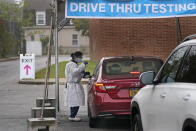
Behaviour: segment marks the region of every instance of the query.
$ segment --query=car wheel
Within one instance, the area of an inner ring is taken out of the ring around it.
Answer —
[[[89,125],[90,128],[95,128],[97,123],[97,119],[92,117],[91,113],[88,107],[88,111]]]
[[[141,120],[141,118],[139,114],[136,114],[133,119],[132,130],[133,131],[143,131]]]
[[[181,131],[196,131],[196,124],[194,120],[190,120],[190,119],[186,121],[183,126],[183,130]]]

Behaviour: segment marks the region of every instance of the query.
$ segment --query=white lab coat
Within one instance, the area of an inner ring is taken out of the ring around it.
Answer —
[[[81,80],[83,75],[82,73],[85,69],[85,65],[83,64],[79,65],[79,66],[75,63],[71,61],[72,62],[67,63],[65,68],[65,72],[67,87],[65,90],[65,106],[72,107],[81,106],[85,105],[85,97],[84,90],[81,84],[80,83]]]

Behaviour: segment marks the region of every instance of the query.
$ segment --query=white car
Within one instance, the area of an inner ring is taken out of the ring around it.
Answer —
[[[171,54],[163,65],[158,73],[155,78],[155,73],[151,71],[142,73],[140,77],[140,81],[146,86],[139,91],[133,99],[131,103],[131,110],[132,114],[131,119],[132,126],[132,131],[196,131],[196,39],[193,39],[196,35],[193,35],[186,38],[183,43],[177,46]]]

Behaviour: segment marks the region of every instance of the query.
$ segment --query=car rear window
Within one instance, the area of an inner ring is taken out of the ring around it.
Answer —
[[[155,71],[153,72],[157,73],[162,65],[162,61],[158,59],[138,59],[134,60],[128,59],[116,59],[112,60],[106,60],[103,64],[103,71],[104,75],[111,76],[130,76],[130,72],[137,72],[141,73],[147,71]]]

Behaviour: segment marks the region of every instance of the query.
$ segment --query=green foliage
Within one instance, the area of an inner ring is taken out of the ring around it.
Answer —
[[[48,36],[40,38],[40,41],[43,43],[41,44],[47,45],[49,41],[49,37]]]
[[[0,39],[1,37],[1,43],[2,41],[1,46],[0,53],[1,57],[6,57],[6,56],[11,50],[11,48],[10,47],[15,45],[17,43],[15,43],[13,38],[11,38],[11,36],[9,32],[3,32],[5,33],[1,34]]]
[[[27,19],[23,19],[23,10],[28,7],[25,7],[29,5],[24,4],[25,2],[25,0],[23,0],[19,3],[21,4],[12,3],[4,1],[0,1],[0,19],[8,21],[10,21],[18,23],[21,27],[24,26],[32,25],[32,21],[33,15],[32,12]]]
[[[2,1],[0,3],[0,7],[1,11],[0,18],[4,20],[17,22],[21,20],[19,19],[22,17],[20,17],[22,12],[21,11],[19,5],[13,3]]]
[[[88,61],[88,64],[85,70],[86,72],[90,72],[91,76],[93,74],[94,70],[96,67],[97,63],[92,61]]]
[[[8,52],[13,51],[10,49],[14,49],[18,48],[16,46],[17,40],[16,42],[16,37],[12,35],[12,33],[6,31],[5,28],[4,24],[2,22],[0,25],[0,57],[5,57],[10,53]]]
[[[41,37],[40,40],[42,44],[43,55],[44,54],[48,53],[47,52],[47,46],[49,42],[49,37],[47,36],[45,37]]]
[[[68,62],[66,61],[64,62],[60,62],[59,65],[59,78],[65,78],[65,66]],[[96,66],[96,63],[91,61],[88,61],[88,64],[85,71],[88,72],[92,73],[90,74],[92,75],[94,70]],[[36,71],[35,77],[36,75],[36,79],[41,79],[45,78],[46,69],[45,68],[41,70],[37,72]],[[51,67],[50,76],[48,77],[52,78],[55,78],[55,65],[52,65]]]
[[[88,19],[74,19],[71,21],[73,21],[76,31],[81,31],[83,37],[84,36],[89,36],[89,26]]]
[[[17,50],[17,46],[16,45],[17,43],[21,43],[24,39],[24,31],[22,27],[29,25],[32,25],[32,15],[31,13],[27,19],[23,19],[23,9],[26,8],[25,1],[26,0],[22,0],[20,4],[13,3],[4,1],[0,1],[0,20],[1,20],[4,22],[0,25],[4,27],[0,27],[0,42],[1,44],[0,55],[4,57],[10,52],[11,53],[13,53],[13,50],[10,50],[11,47],[16,49]],[[13,22],[18,26],[16,27],[15,25],[15,30],[17,27],[17,31],[20,34],[13,34],[17,32],[8,32],[9,31],[5,28],[6,26],[4,25],[8,22]],[[19,36],[16,36],[17,35]],[[17,38],[19,39],[16,39]]]

